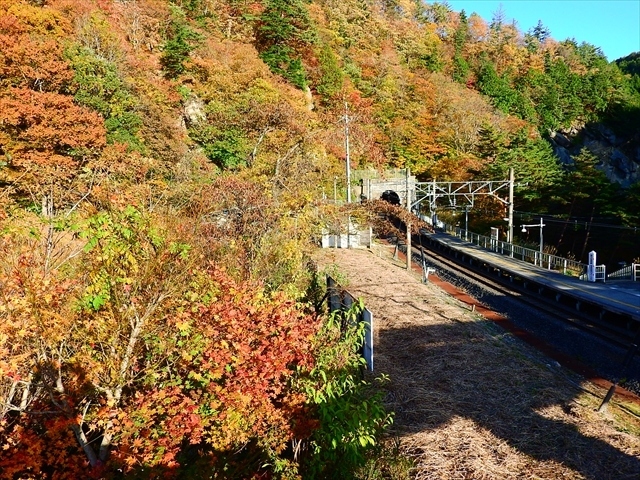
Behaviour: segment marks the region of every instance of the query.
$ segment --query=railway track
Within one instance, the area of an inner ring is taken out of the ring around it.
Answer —
[[[575,308],[562,303],[554,297],[550,298],[539,291],[532,291],[519,282],[512,281],[509,277],[504,277],[496,268],[492,271],[475,265],[470,265],[428,246],[424,245],[427,266],[432,266],[440,271],[445,270],[448,274],[478,285],[497,293],[511,297],[537,310],[609,342],[622,348],[627,348],[636,335],[633,330],[622,328],[618,325],[601,319],[599,315],[593,315],[589,311],[579,312]],[[420,243],[413,243],[412,257],[417,263],[421,262]]]
[[[504,316],[518,327],[528,332],[540,342],[559,352],[562,357],[576,359],[575,363],[585,364],[585,369],[610,382],[622,382],[625,387],[636,394],[640,394],[640,355],[633,356],[627,368],[622,367],[635,338],[638,327],[636,322],[629,322],[599,313],[594,309],[576,310],[575,305],[563,303],[561,298],[549,291],[543,292],[533,284],[506,276],[495,268],[481,264],[470,265],[462,260],[428,245],[421,239],[413,243],[412,260],[420,266],[423,258],[427,267],[434,268],[439,278],[466,292],[487,308]]]

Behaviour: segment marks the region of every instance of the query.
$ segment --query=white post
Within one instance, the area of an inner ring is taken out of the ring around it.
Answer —
[[[595,282],[596,280],[597,253],[594,251],[590,251],[588,256],[587,277],[588,282]]]

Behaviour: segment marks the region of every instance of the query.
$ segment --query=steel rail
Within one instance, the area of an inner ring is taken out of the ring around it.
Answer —
[[[421,244],[413,241],[412,257],[419,265],[421,261],[420,254],[421,247],[426,251],[430,262],[437,268],[444,268],[453,272],[456,276],[470,280],[500,293],[516,299],[554,318],[570,324],[619,347],[626,348],[633,337],[634,332],[616,326],[586,312],[580,312],[555,300],[541,295],[539,291],[532,291],[523,285],[519,285],[511,280],[498,274],[498,270],[494,269],[493,275],[487,268],[482,269],[476,265],[469,265],[450,255],[444,254],[428,245]]]

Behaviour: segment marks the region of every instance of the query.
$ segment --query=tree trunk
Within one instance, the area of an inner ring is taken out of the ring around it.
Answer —
[[[71,427],[75,435],[78,442],[82,448],[92,468],[93,468],[99,465],[99,459],[89,442],[85,434],[80,425],[75,425],[74,423]]]

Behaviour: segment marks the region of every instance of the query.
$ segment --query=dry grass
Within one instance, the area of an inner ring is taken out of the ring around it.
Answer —
[[[614,406],[605,414],[595,413],[599,398],[585,392],[604,394],[546,359],[493,324],[474,314],[432,284],[425,285],[390,259],[390,249],[379,255],[363,250],[325,250],[320,255],[320,264],[337,264],[348,280],[348,290],[356,296],[362,296],[374,314],[376,374],[387,373],[390,378],[384,402],[397,414],[390,435],[400,437],[403,452],[415,460],[415,479],[640,479],[640,440],[637,419]]]

